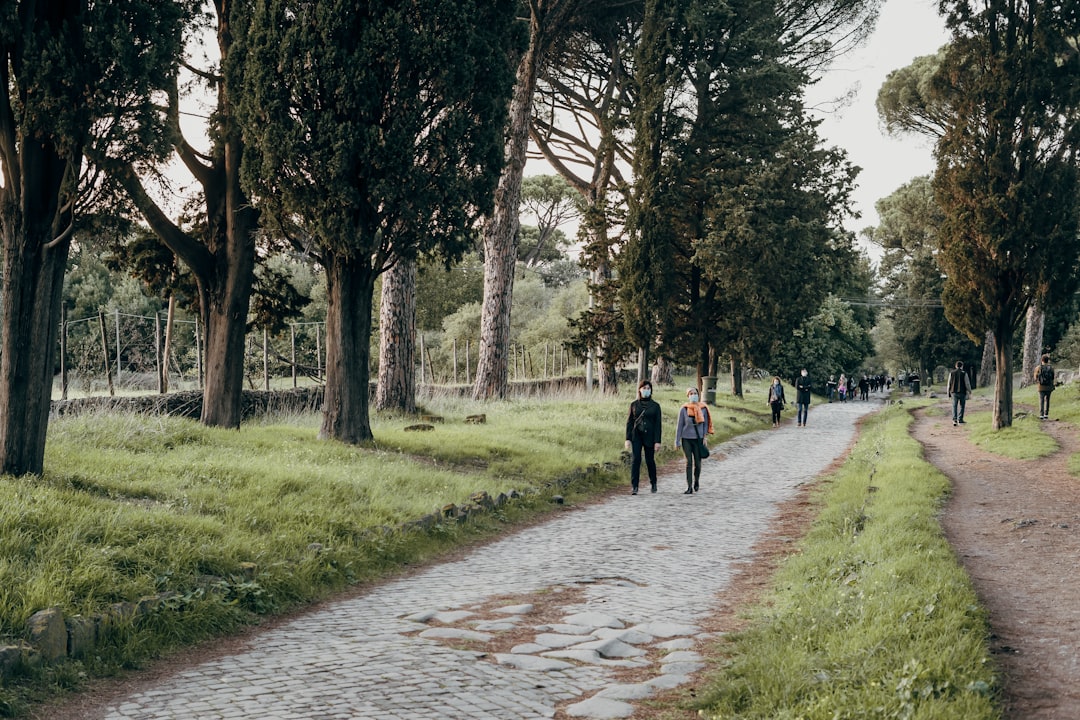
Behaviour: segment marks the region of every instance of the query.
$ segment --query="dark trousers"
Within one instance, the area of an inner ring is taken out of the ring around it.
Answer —
[[[797,423],[805,425],[808,415],[809,403],[801,403],[797,402]]]
[[[775,424],[779,424],[781,417],[781,413],[783,406],[783,402],[772,402],[770,404],[772,412],[772,422]]]
[[[696,438],[683,438],[681,441],[681,446],[686,458],[686,479],[688,488],[698,485],[700,477],[702,460],[701,455],[703,440]]]
[[[1040,408],[1040,416],[1048,416],[1049,412],[1051,391],[1047,391],[1039,390]]]
[[[953,393],[953,422],[960,422],[964,420],[964,415],[966,404],[966,393]]]
[[[643,453],[649,477],[651,483],[657,483],[657,470],[655,460],[655,449],[653,443],[645,443],[643,433],[634,432],[631,439],[632,447],[631,478],[632,488],[637,489],[639,485],[641,462]]]

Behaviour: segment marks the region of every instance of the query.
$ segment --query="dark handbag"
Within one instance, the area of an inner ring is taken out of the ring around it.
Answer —
[[[704,439],[699,433],[699,438],[702,442],[701,441],[700,459],[704,460],[708,458],[710,454],[710,452],[707,446],[704,441]],[[697,425],[695,422],[695,429],[697,429]]]

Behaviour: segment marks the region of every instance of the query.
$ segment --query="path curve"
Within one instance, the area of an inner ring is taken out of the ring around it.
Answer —
[[[413,720],[457,718],[484,720],[567,717],[608,718],[632,716],[635,701],[687,682],[703,666],[698,651],[715,597],[753,555],[752,547],[768,528],[778,506],[847,451],[855,435],[857,419],[881,406],[878,397],[869,402],[814,403],[806,427],[797,427],[789,418],[780,429],[757,432],[718,446],[704,467],[700,493],[687,497],[681,469],[662,474],[657,494],[621,495],[564,514],[474,550],[461,560],[440,564],[253,634],[235,650],[183,669],[101,707],[80,709],[83,720]],[[675,409],[666,407],[666,426],[674,424]]]
[[[1080,717],[1080,597],[1076,582],[1080,574],[1080,511],[1076,503],[1080,482],[1067,471],[1068,456],[1080,450],[1075,428],[1053,420],[1041,425],[1062,447],[1052,456],[1036,460],[1014,460],[987,452],[968,442],[967,426],[952,427],[950,401],[942,397],[935,411],[917,411],[911,433],[923,446],[926,459],[950,478],[953,490],[941,517],[946,536],[973,583],[981,602],[988,610],[991,629],[990,647],[1004,676],[1003,717],[1018,720],[1074,720]],[[980,397],[968,402],[968,409],[990,409],[990,400]]]

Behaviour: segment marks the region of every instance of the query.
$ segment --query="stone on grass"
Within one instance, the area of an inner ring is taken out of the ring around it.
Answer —
[[[433,627],[419,633],[419,637],[429,639],[464,640],[480,642],[487,642],[492,639],[492,635],[485,633],[460,628],[442,627]]]
[[[620,629],[625,627],[625,624],[613,616],[604,613],[596,612],[585,612],[564,617],[563,622],[567,624],[599,628],[603,627]]]
[[[543,646],[547,649],[556,649],[575,645],[593,640],[592,635],[568,635],[549,633],[541,633],[535,637],[535,643]]]
[[[594,697],[587,700],[568,706],[565,710],[570,717],[576,717],[593,718],[597,720],[601,720],[630,717],[634,712],[634,707],[627,703],[614,699],[598,697]]]
[[[554,659],[522,654],[495,654],[495,659],[497,663],[523,670],[546,672],[563,670],[576,667],[570,663]]]
[[[495,608],[493,612],[505,614],[519,615],[528,613],[533,611],[535,605],[531,604],[517,604],[519,605],[514,605]]]
[[[45,661],[54,661],[66,656],[68,648],[68,635],[63,615],[59,608],[49,608],[35,613],[28,619],[27,624],[28,636],[31,643],[37,650]]]
[[[633,684],[622,684],[610,686],[595,696],[617,700],[641,700],[650,697],[654,692],[654,688],[644,683],[637,683]]]

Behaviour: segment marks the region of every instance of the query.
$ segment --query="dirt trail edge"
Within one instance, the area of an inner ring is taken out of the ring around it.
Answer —
[[[952,427],[950,410],[944,397],[939,405],[943,413],[916,412],[911,434],[922,444],[926,458],[952,480],[953,492],[942,513],[944,532],[990,614],[992,648],[1004,677],[1004,718],[1031,720],[1073,720],[1080,717],[1080,575],[1080,480],[1067,472],[1068,457],[1080,449],[1076,428],[1051,420],[1044,423],[1045,430],[1056,439],[1061,449],[1046,459],[1017,461],[988,453],[969,442],[967,426]],[[983,409],[990,401],[969,401],[969,409]]]

